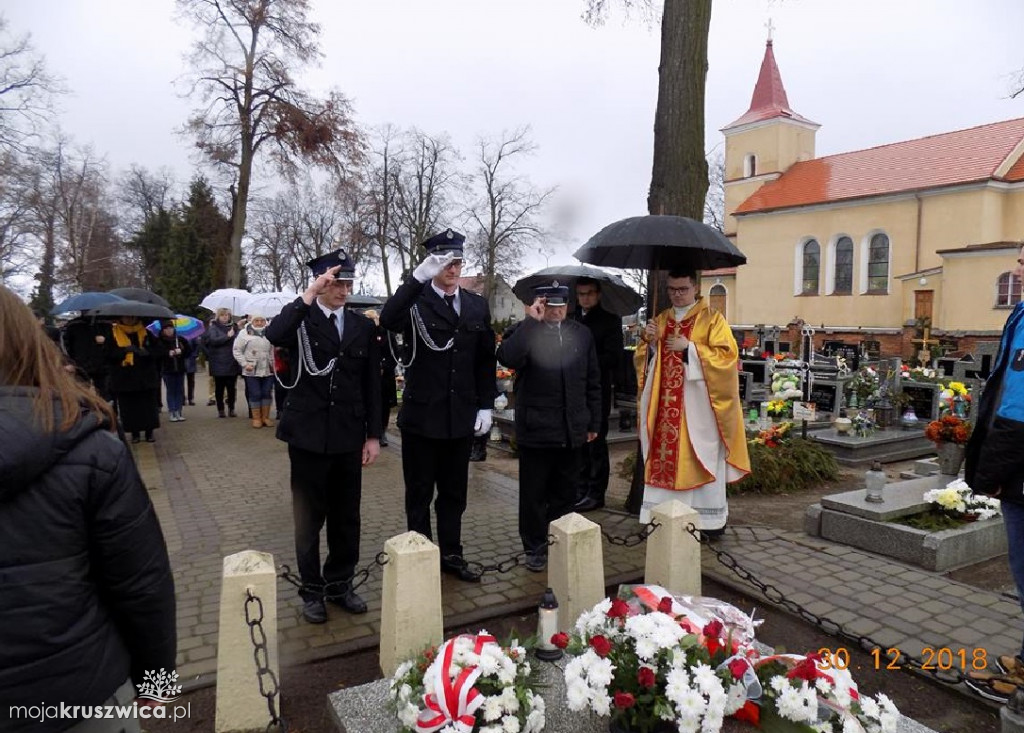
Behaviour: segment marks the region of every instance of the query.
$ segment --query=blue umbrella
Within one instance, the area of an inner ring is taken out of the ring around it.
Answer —
[[[84,312],[105,304],[126,301],[120,296],[112,293],[100,292],[85,292],[69,297],[51,309],[51,314],[59,314],[74,311]]]

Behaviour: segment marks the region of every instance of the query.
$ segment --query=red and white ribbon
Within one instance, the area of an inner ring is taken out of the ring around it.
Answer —
[[[479,655],[486,645],[497,643],[495,637],[488,635],[460,635],[443,643],[438,652],[438,661],[433,668],[435,693],[424,695],[425,709],[420,715],[416,723],[416,730],[420,733],[432,733],[450,723],[458,733],[471,733],[475,724],[475,711],[484,703],[484,696],[473,686],[481,673],[477,666],[463,667],[453,679],[451,671],[456,642],[460,640],[471,641],[474,654]]]

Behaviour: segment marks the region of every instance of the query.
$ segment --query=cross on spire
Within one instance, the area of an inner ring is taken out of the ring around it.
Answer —
[[[772,34],[775,27],[770,17],[765,25],[768,31],[768,35],[767,38],[768,42],[772,42]]]

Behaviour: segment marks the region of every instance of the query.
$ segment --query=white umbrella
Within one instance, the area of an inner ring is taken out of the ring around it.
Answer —
[[[261,315],[267,318],[271,318],[278,315],[285,306],[293,302],[297,296],[294,292],[283,291],[254,294],[248,297],[243,303],[243,312],[252,315]]]
[[[232,314],[239,315],[246,313],[243,306],[246,300],[252,296],[247,290],[233,288],[217,289],[208,295],[201,301],[200,306],[209,310],[214,311],[220,308],[226,308],[230,310]]]

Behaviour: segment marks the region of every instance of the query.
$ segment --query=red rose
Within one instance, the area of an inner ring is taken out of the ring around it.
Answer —
[[[813,683],[818,676],[818,671],[816,665],[816,661],[820,660],[821,656],[816,653],[808,653],[805,658],[795,665],[787,674],[787,678],[805,680]]]
[[[649,688],[654,686],[656,682],[655,673],[651,668],[645,667],[640,667],[638,671],[638,682],[641,687],[645,688]]]
[[[550,640],[552,644],[561,649],[565,649],[568,645],[570,640],[568,634],[564,632],[558,632],[552,636]]]
[[[714,619],[704,626],[703,631],[703,636],[716,639],[720,637],[724,627],[721,621],[717,619]]]
[[[635,704],[635,698],[631,693],[625,692],[616,692],[613,699],[615,706],[620,709],[627,709],[633,707]]]
[[[629,607],[626,601],[617,598],[613,600],[610,608],[606,613],[607,617],[612,618],[624,618],[628,615]]]
[[[660,601],[657,610],[660,612],[668,614],[672,614],[673,604],[673,599],[669,596],[664,596]]]
[[[608,655],[612,647],[611,643],[604,635],[596,635],[590,640],[590,644],[597,654],[602,658]]]
[[[749,664],[746,660],[739,658],[735,658],[728,665],[729,670],[735,679],[739,679],[743,677],[749,665]]]

